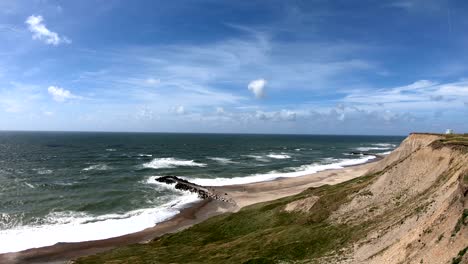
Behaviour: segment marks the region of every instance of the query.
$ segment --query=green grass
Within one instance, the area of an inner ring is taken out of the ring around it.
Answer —
[[[457,222],[452,233],[452,237],[456,235],[460,230],[462,226],[463,225],[467,225],[468,213],[468,209],[464,209],[461,216]]]
[[[468,185],[468,171],[465,171],[463,175],[463,183],[466,185]]]
[[[450,135],[441,135],[441,136],[445,137],[441,139],[433,142],[431,145],[434,148],[440,148],[445,146],[449,146],[464,152],[464,153],[468,153],[468,134],[454,134]]]
[[[148,244],[127,246],[100,254],[79,259],[75,263],[249,263],[262,263],[299,261],[304,260],[309,261],[334,254],[340,255],[339,250],[363,237],[370,228],[371,223],[364,223],[356,225],[333,224],[327,221],[329,215],[341,205],[350,199],[349,195],[356,193],[373,181],[376,175],[369,175],[336,185],[309,189],[300,194],[294,196],[250,206],[243,209],[236,213],[224,214],[211,218],[206,221],[181,232],[164,236]],[[283,211],[285,206],[290,202],[312,196],[320,197],[308,214]]]

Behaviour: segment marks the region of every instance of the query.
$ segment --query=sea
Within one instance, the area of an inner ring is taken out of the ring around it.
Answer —
[[[0,132],[0,253],[13,252],[36,247],[48,246],[60,242],[75,242],[109,238],[139,231],[175,216],[183,208],[199,200],[196,194],[177,190],[172,186],[158,183],[155,178],[168,175],[177,176],[201,185],[216,186],[249,183],[273,180],[280,177],[296,177],[329,169],[336,169],[364,163],[377,156],[358,153],[387,155],[405,138],[397,136],[287,135],[227,134],[128,133],[60,132]]]

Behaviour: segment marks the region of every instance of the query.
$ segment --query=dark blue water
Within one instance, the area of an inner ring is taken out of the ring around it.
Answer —
[[[197,199],[194,195],[181,192],[167,186],[157,184],[154,180],[157,176],[172,175],[184,177],[203,185],[221,185],[269,180],[278,177],[294,177],[321,170],[362,163],[368,160],[370,156],[350,155],[354,151],[362,151],[370,153],[385,153],[396,147],[403,138],[388,136],[339,136],[183,134],[135,133],[69,133],[47,132],[0,132],[0,252],[13,251],[35,246],[49,245],[61,241],[80,241],[110,237],[141,230],[176,214],[182,206]]]

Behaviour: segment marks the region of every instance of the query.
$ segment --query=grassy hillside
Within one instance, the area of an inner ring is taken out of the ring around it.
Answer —
[[[236,213],[221,215],[210,219],[187,230],[174,234],[165,236],[148,244],[129,246],[98,255],[80,259],[75,263],[215,263],[268,263],[275,260],[281,261],[314,259],[336,254],[335,250],[360,238],[366,233],[372,223],[363,223],[355,226],[347,225],[334,225],[327,221],[328,216],[342,204],[348,201],[348,195],[355,193],[372,182],[376,175],[369,175],[348,182],[332,186],[324,186],[308,190],[298,195],[270,202],[262,203],[247,207]],[[288,203],[314,196],[320,197],[308,213],[298,212],[288,212],[283,209]]]

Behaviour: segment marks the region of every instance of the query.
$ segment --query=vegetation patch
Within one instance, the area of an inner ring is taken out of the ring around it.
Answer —
[[[464,249],[459,252],[457,256],[452,259],[452,264],[457,264],[461,263],[461,262],[463,258],[463,257],[468,250],[468,247],[465,247]]]
[[[462,178],[463,179],[463,183],[464,185],[468,185],[468,170],[466,171],[464,171]]]
[[[452,135],[443,135],[443,138],[439,140],[434,141],[429,145],[434,149],[439,149],[443,147],[450,147],[457,150],[461,151],[463,153],[468,153],[468,134],[454,134]]]
[[[467,225],[468,211],[468,209],[464,209],[461,216],[457,222],[454,229],[452,233],[452,237],[456,235],[460,230],[463,225]]]
[[[442,234],[444,233],[440,234],[436,242],[438,243],[439,242],[444,238],[444,234]]]

